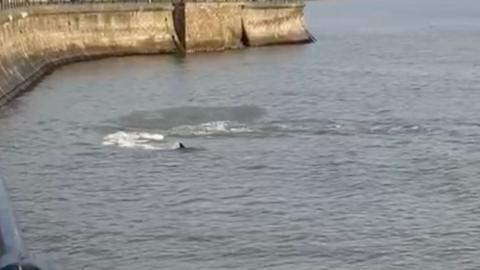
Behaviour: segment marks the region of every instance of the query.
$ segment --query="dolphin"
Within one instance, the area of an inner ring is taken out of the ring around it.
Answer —
[[[176,142],[172,147],[172,149],[186,149],[186,146],[181,142]]]

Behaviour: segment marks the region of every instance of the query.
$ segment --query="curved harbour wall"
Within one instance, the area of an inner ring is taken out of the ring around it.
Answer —
[[[5,104],[19,93],[27,89],[46,74],[56,67],[70,62],[108,56],[184,52],[214,51],[252,46],[258,46],[275,44],[309,42],[313,39],[306,29],[303,16],[304,5],[300,2],[276,4],[264,4],[237,1],[233,2],[215,2],[178,4],[160,3],[85,4],[65,6],[38,6],[31,8],[0,12],[0,105]]]
[[[287,44],[311,42],[313,38],[306,28],[303,11],[304,9],[304,4],[289,4],[267,5],[259,5],[251,4],[245,6],[243,13],[243,27],[246,34],[246,42],[250,46],[260,46],[280,44]]]
[[[20,11],[3,23],[0,33],[0,104],[7,102],[20,92],[26,89],[45,74],[57,66],[65,63],[98,57],[118,55],[171,52],[175,52],[174,34],[175,36],[171,5],[151,5],[142,9],[137,6],[119,8],[118,6],[105,4],[77,7],[54,6],[42,7],[37,7],[33,10]]]
[[[260,3],[256,2],[224,3],[187,3],[185,6],[184,17],[185,48],[187,52],[209,51],[239,48],[247,46],[263,46],[267,45],[301,43],[309,42],[314,39],[309,33],[305,25],[303,10],[305,6],[302,1],[293,1],[291,2],[282,2]]]

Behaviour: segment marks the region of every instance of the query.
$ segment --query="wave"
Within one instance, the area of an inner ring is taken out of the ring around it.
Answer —
[[[242,106],[220,107],[193,107],[188,106],[184,107],[174,107],[157,110],[143,111],[136,111],[118,118],[109,120],[109,124],[113,124],[127,129],[138,130],[152,129],[159,130],[166,130],[184,125],[200,125],[206,123],[221,121],[226,121],[246,123],[250,123],[262,117],[266,113],[263,108],[255,106]]]
[[[194,125],[184,125],[171,128],[166,132],[170,135],[175,136],[202,136],[223,135],[243,133],[252,133],[255,131],[253,129],[242,123],[233,121],[215,121]]]
[[[123,147],[124,148],[129,148],[152,149],[150,150],[159,149],[166,149],[158,144],[165,140],[164,135],[160,134],[151,133],[143,132],[129,132],[119,131],[108,135],[103,138],[103,145]]]
[[[334,135],[345,136],[362,134],[377,135],[393,135],[416,134],[431,133],[431,128],[422,125],[418,123],[411,123],[398,121],[394,122],[358,121],[351,121],[345,120],[341,121],[325,120],[317,120],[307,119],[306,120],[274,121],[265,124],[257,129],[259,129],[271,135],[274,134],[298,134],[327,135]]]
[[[279,121],[247,124],[235,121],[214,121],[193,125],[180,125],[164,130],[159,131],[163,134],[147,132],[133,132],[117,131],[108,135],[103,138],[103,145],[116,146],[124,148],[133,148],[153,150],[164,150],[181,148],[179,143],[172,144],[167,142],[164,135],[175,138],[190,137],[216,137],[221,136],[225,137],[242,136],[266,137],[279,136],[295,136],[295,134],[305,134],[313,136],[349,136],[361,134],[390,136],[395,135],[420,134],[430,133],[431,129],[418,124],[395,122],[341,121],[305,119],[307,120]]]

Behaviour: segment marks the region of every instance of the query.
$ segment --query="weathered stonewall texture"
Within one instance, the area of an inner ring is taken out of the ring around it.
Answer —
[[[303,16],[304,4],[273,4],[267,5],[244,2],[216,3],[187,3],[173,7],[170,3],[144,4],[88,4],[65,6],[40,6],[30,9],[0,12],[0,106],[13,99],[16,95],[32,86],[37,81],[57,66],[71,62],[101,57],[137,54],[214,51],[252,46],[291,43],[310,42],[312,38],[306,29]]]
[[[305,43],[313,41],[313,38],[307,30],[304,19],[304,4],[293,4],[261,5],[247,4],[243,11],[243,27],[246,34],[246,42],[250,46],[261,46],[279,44]]]
[[[185,9],[185,40],[187,52],[210,51],[240,48],[244,47],[242,40],[242,27],[243,5],[238,3],[187,3]]]
[[[246,46],[259,46],[279,44],[304,43],[312,41],[312,38],[306,28],[304,20],[304,4],[300,1],[296,3],[278,3],[274,4],[244,3],[187,3],[185,6],[185,28],[186,52],[208,51],[240,48]]]
[[[0,29],[0,105],[6,103],[21,91],[26,89],[56,66],[70,62],[105,56],[154,53],[175,52],[175,44],[172,38],[175,34],[173,23],[172,10],[170,6],[151,6],[142,12],[138,11],[138,6],[124,10],[118,9],[114,6],[96,5],[89,8],[84,6],[82,10],[65,10],[65,7],[58,7],[54,13],[48,8],[22,13],[11,21],[3,22]]]

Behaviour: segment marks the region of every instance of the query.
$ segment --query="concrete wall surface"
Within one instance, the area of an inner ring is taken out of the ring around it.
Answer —
[[[262,46],[276,44],[287,44],[312,42],[313,38],[308,31],[305,24],[304,15],[304,4],[301,3],[297,4],[292,4],[262,5],[248,4],[244,7],[243,16],[243,27],[247,37],[249,46]]]
[[[240,48],[243,47],[242,38],[242,17],[243,5],[240,3],[187,3],[185,7],[185,32],[186,48],[187,52],[208,51]]]
[[[0,30],[0,105],[6,103],[23,90],[27,89],[30,85],[57,66],[65,63],[98,57],[119,55],[174,52],[176,48],[174,41],[175,34],[171,6],[160,5],[146,10],[138,6],[127,9],[123,8],[117,9],[115,5],[91,5],[78,10],[65,10],[63,6],[57,7],[53,13],[50,12],[52,8],[26,11],[21,16],[2,23]]]
[[[240,48],[247,46],[259,46],[275,44],[309,42],[313,40],[306,28],[303,16],[304,4],[271,4],[236,1],[219,2],[187,3],[174,6],[170,3],[161,2],[60,5],[46,5],[0,11],[0,106],[12,99],[19,93],[28,88],[57,66],[71,62],[101,57],[137,54],[213,51]]]

